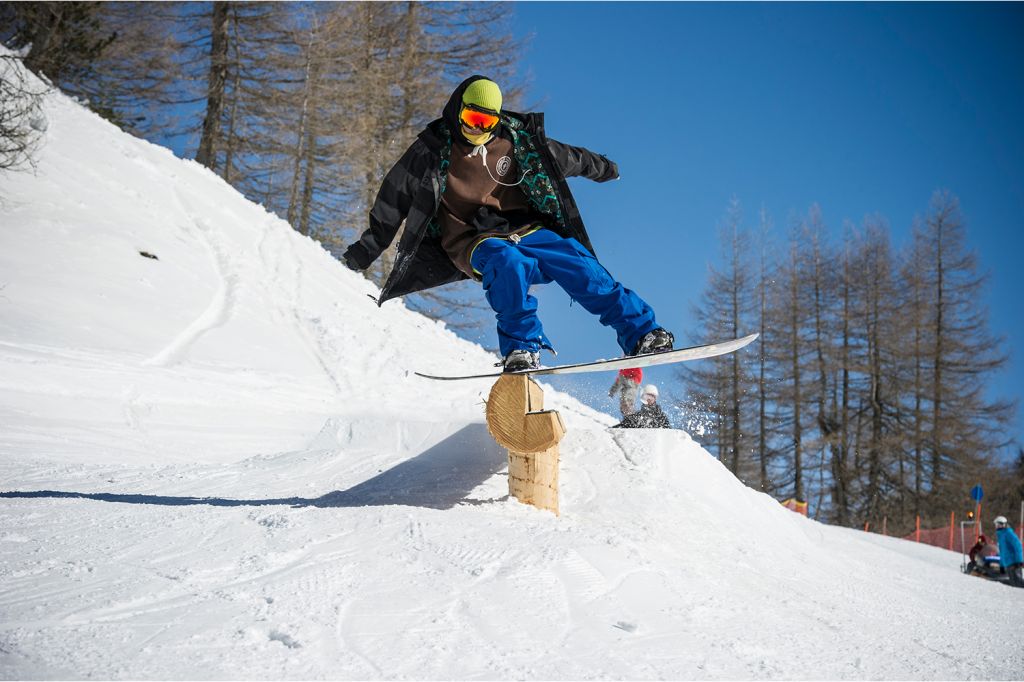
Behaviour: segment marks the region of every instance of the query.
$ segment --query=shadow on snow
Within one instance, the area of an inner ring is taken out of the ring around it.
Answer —
[[[295,507],[315,507],[332,508],[399,505],[441,509],[449,509],[464,501],[472,490],[502,469],[507,463],[506,452],[490,437],[484,424],[470,424],[416,456],[346,490],[332,492],[316,498],[292,497],[248,500],[212,497],[194,497],[115,493],[88,493],[49,490],[0,492],[0,498],[76,498],[119,503],[174,506],[203,505],[228,507],[285,505]]]

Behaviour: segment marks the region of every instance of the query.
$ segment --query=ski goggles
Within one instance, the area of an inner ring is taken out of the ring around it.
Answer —
[[[490,132],[494,130],[500,121],[499,115],[493,112],[477,108],[469,104],[463,104],[459,117],[462,124],[469,128],[478,129],[484,132]]]

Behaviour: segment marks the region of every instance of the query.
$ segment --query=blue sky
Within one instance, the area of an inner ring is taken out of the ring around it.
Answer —
[[[1024,385],[1024,320],[1019,299],[1024,280],[1020,264],[1024,211],[1024,5],[976,3],[724,3],[516,3],[514,25],[517,35],[533,37],[522,61],[532,80],[527,104],[545,112],[549,136],[607,154],[619,164],[622,180],[601,185],[578,179],[571,181],[599,257],[613,274],[652,303],[662,324],[686,340],[695,332],[693,310],[720,251],[717,229],[732,195],[742,202],[746,226],[754,228],[761,205],[771,213],[778,236],[786,235],[793,218],[817,202],[830,229],[838,235],[845,219],[860,224],[867,215],[879,213],[890,221],[895,246],[906,244],[914,217],[925,213],[934,190],[946,188],[960,198],[970,244],[991,276],[987,300],[994,333],[1006,336],[1011,364],[992,385],[996,395],[1017,399]],[[545,328],[566,363],[617,354],[614,335],[549,284],[538,295]],[[551,382],[608,411],[616,411],[605,392],[613,377],[602,375],[557,379]],[[678,395],[682,388],[667,369],[649,371],[649,378]],[[1013,434],[1024,443],[1024,419],[1018,416]]]

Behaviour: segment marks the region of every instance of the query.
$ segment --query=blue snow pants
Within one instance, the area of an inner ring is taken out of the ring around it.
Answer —
[[[658,327],[652,308],[636,294],[615,280],[588,250],[573,238],[565,238],[550,230],[540,229],[521,238],[518,244],[502,238],[487,238],[476,247],[471,257],[471,265],[482,277],[487,300],[496,314],[500,353],[504,356],[516,349],[538,350],[551,347],[537,315],[537,299],[529,294],[529,286],[554,281],[589,312],[598,316],[601,324],[615,328],[618,342],[624,353],[629,353],[643,336]]]

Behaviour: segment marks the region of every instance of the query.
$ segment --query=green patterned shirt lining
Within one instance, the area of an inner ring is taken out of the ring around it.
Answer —
[[[522,183],[524,193],[533,208],[543,215],[550,217],[559,225],[565,225],[562,210],[553,183],[544,168],[534,137],[522,129],[523,124],[517,119],[504,115],[501,122],[511,134],[513,139],[514,156],[519,166],[526,173]],[[445,124],[443,129],[444,139],[440,155],[440,197],[445,192],[452,145],[451,133]],[[441,231],[439,218],[435,214],[427,225],[427,236],[440,238]]]

